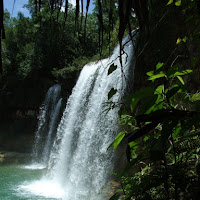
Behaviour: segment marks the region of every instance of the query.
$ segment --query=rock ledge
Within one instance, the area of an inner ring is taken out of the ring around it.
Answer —
[[[30,162],[31,157],[30,154],[24,153],[14,152],[0,151],[0,164],[12,163],[14,164],[18,163],[20,164],[24,164],[28,162]]]

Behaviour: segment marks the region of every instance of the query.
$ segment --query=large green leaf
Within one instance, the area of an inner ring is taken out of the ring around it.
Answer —
[[[184,70],[180,72],[176,72],[174,75],[174,77],[188,74],[193,72],[193,70],[187,69],[188,70]]]
[[[156,66],[156,70],[160,69],[164,64],[165,63],[161,63],[159,62]]]
[[[154,93],[154,94],[161,95],[164,93],[164,85],[161,85],[157,87]]]
[[[114,63],[111,65],[110,66],[108,70],[108,76],[110,74],[117,69],[117,65],[114,65]]]
[[[180,76],[177,76],[177,77],[183,86],[185,84],[183,80]]]
[[[200,99],[200,93],[196,93],[194,94],[190,97],[190,101],[195,102],[195,101],[199,101]]]
[[[181,6],[181,0],[177,0],[175,3],[176,6]]]
[[[161,71],[160,73],[153,75],[148,78],[148,80],[152,80],[153,81],[159,78],[165,77],[167,75],[165,73]]]
[[[173,0],[169,0],[167,4],[168,5],[172,4],[173,2]]]
[[[108,148],[110,148],[111,146],[115,147],[113,148],[116,149],[124,137],[125,137],[126,133],[127,132],[123,131],[119,133],[116,137],[114,141],[110,144]]]
[[[149,77],[150,76],[154,75],[154,71],[150,71],[146,73]]]
[[[177,66],[173,66],[175,67],[170,68],[167,73],[168,77],[170,78],[179,76],[186,75],[193,72],[194,71],[189,69],[181,71],[177,71]]]

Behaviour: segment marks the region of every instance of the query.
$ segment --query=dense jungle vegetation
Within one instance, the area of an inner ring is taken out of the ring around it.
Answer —
[[[17,18],[10,18],[8,11],[4,12],[4,29],[1,24],[2,35],[6,34],[6,39],[2,41],[2,57],[1,94],[12,95],[17,85],[21,87],[25,84],[39,79],[35,77],[48,77],[59,82],[66,82],[74,71],[79,71],[84,64],[92,60],[109,55],[118,40],[121,47],[120,54],[123,54],[122,38],[134,29],[138,32],[135,48],[135,61],[133,65],[135,72],[131,95],[124,101],[119,112],[121,131],[111,145],[116,149],[124,139],[128,143],[126,152],[128,163],[123,172],[117,172],[116,177],[121,184],[121,187],[110,200],[125,199],[198,199],[200,195],[200,166],[199,155],[200,149],[199,141],[200,114],[199,106],[200,96],[199,92],[200,86],[199,72],[200,56],[200,0],[194,0],[102,0],[96,0],[94,12],[88,14],[88,7],[93,1],[87,0],[86,13],[83,12],[82,1],[77,0],[76,8],[71,7],[66,0],[65,10],[62,10],[63,1],[30,0],[28,5],[32,18],[25,18],[21,12]],[[8,102],[6,97],[6,101],[1,101],[2,107]],[[114,107],[116,102],[112,102]]]

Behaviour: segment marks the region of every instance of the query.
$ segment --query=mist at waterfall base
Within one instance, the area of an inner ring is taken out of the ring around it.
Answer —
[[[107,149],[117,134],[118,130],[118,107],[109,108],[109,103],[104,102],[120,102],[122,100],[127,88],[127,80],[133,77],[133,66],[131,65],[133,56],[133,48],[131,40],[125,45],[122,57],[123,65],[123,74],[119,59],[119,46],[114,50],[113,55],[109,58],[85,65],[81,72],[76,84],[68,100],[67,105],[57,129],[57,132],[46,159],[42,158],[43,159],[38,161],[45,165],[44,174],[38,180],[34,180],[22,182],[16,189],[17,193],[33,195],[26,199],[40,199],[86,200],[104,200],[108,199],[109,183],[115,158],[113,148]],[[110,100],[108,101],[108,93],[113,88],[117,90]],[[40,143],[41,133],[36,132],[36,146]],[[113,64],[118,68],[108,75],[108,69]],[[32,168],[26,165],[25,170],[34,170],[38,167]],[[129,35],[122,42],[127,42]],[[45,140],[44,144],[48,143]],[[46,112],[43,108],[44,114]]]

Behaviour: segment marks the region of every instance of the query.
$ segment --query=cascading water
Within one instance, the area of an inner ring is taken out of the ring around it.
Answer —
[[[58,119],[62,102],[62,98],[60,98],[60,93],[61,89],[60,85],[57,84],[51,87],[50,87],[45,97],[45,99],[41,107],[40,106],[40,111],[38,119],[38,127],[35,136],[35,141],[32,154],[33,160],[34,163],[38,163],[46,165],[48,163],[49,155],[51,150],[51,146],[53,142],[53,134],[54,132],[55,134],[58,123]]]
[[[57,121],[59,116],[60,110],[62,103],[62,98],[60,98],[56,105],[49,123],[49,129],[46,141],[45,142],[44,149],[42,155],[42,159],[44,163],[47,163],[48,161],[49,155],[51,150],[51,146],[53,142],[52,139],[52,134],[55,133],[57,126],[57,122],[59,121]]]
[[[118,113],[119,107],[115,107],[111,102],[118,102],[122,101],[124,95],[128,84],[127,82],[133,75],[133,67],[132,65],[133,51],[132,41],[127,42],[129,37],[128,35],[123,42],[126,43],[124,47],[124,52],[122,56],[123,70],[119,60],[119,46],[115,49],[113,54],[110,58],[102,60],[98,62],[85,65],[73,90],[71,95],[68,100],[63,116],[57,130],[57,134],[50,156],[47,175],[40,180],[23,187],[24,190],[34,193],[36,195],[43,195],[47,197],[60,198],[64,200],[103,200],[108,199],[107,189],[107,184],[113,169],[113,165],[115,158],[114,152],[112,148],[108,149],[118,132]],[[108,94],[113,88],[118,91],[108,100]],[[108,70],[112,64],[118,68],[108,75]]]

